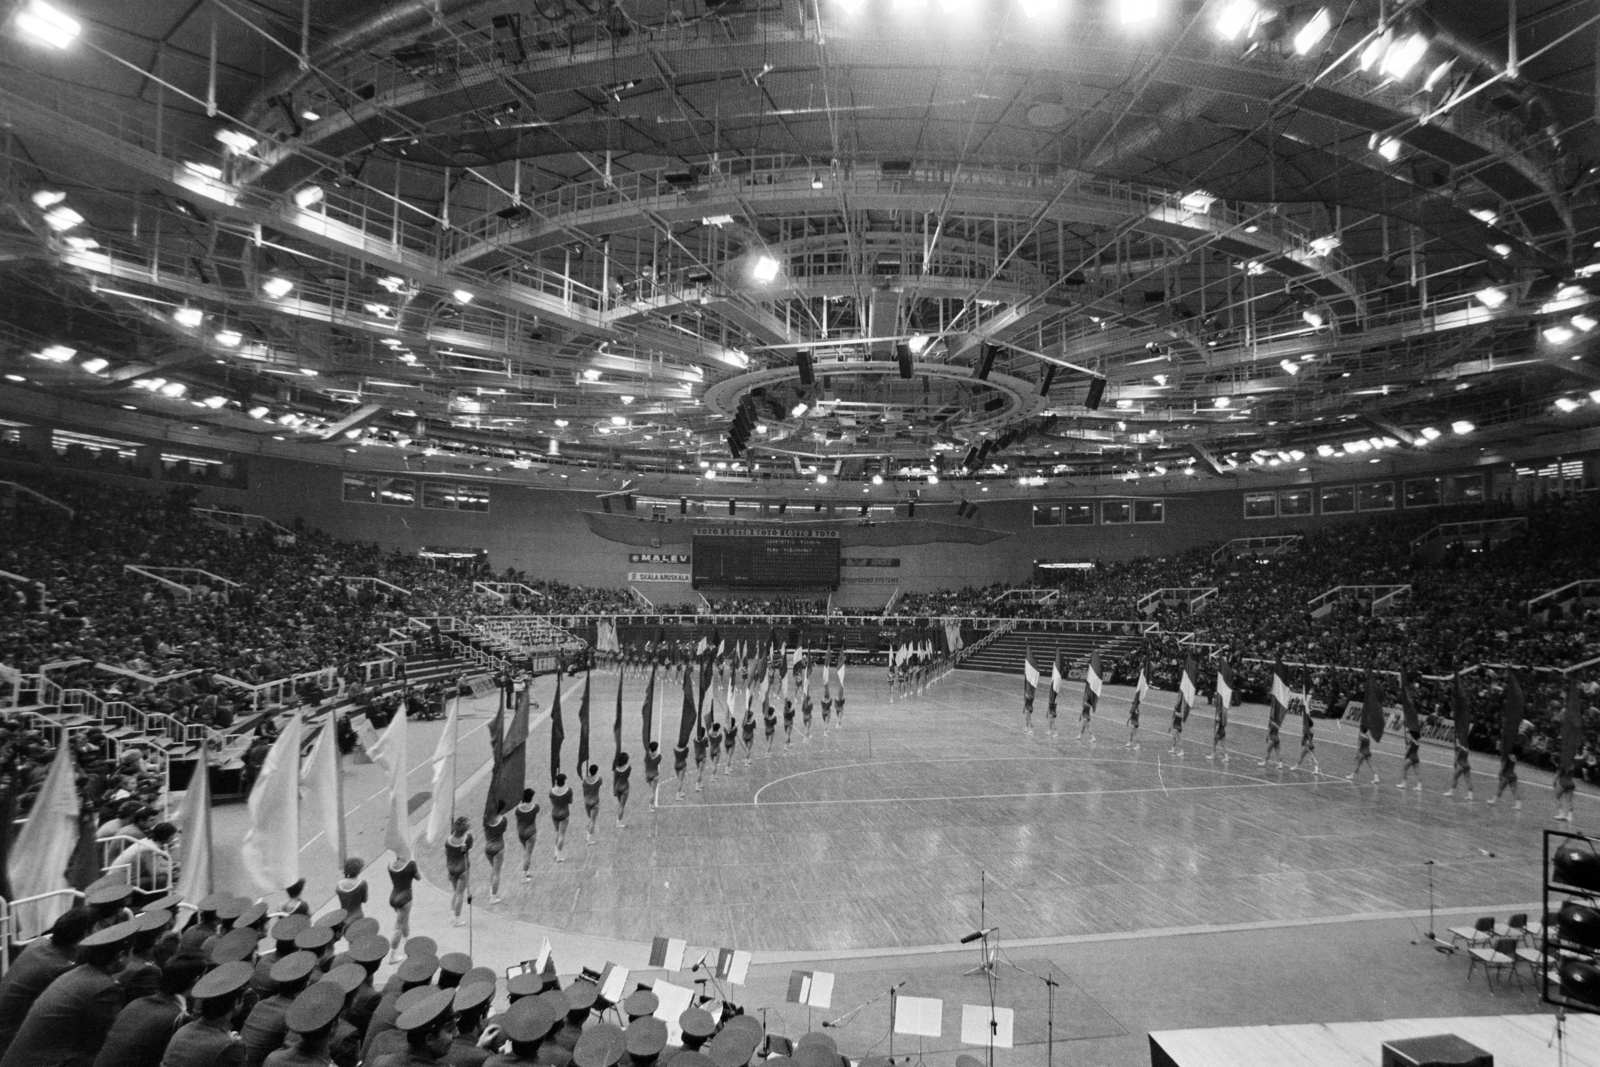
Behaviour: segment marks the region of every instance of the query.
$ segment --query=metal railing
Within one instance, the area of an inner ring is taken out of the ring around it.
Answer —
[[[13,494],[20,493],[48,506],[62,510],[70,517],[75,517],[75,510],[67,504],[52,498],[28,486],[12,481],[0,481],[0,489],[9,489]]]
[[[1413,586],[1407,584],[1338,585],[1306,602],[1306,610],[1315,617],[1321,617],[1331,612],[1335,603],[1343,600],[1370,597],[1369,614],[1374,617],[1384,614],[1394,607],[1400,597],[1410,595]]]
[[[1159,605],[1168,601],[1183,602],[1190,612],[1198,610],[1207,600],[1217,595],[1219,591],[1218,587],[1164,587],[1141,596],[1136,602],[1136,606],[1141,613],[1148,615],[1153,614]]]
[[[124,573],[132,573],[158,583],[190,600],[199,590],[213,584],[227,588],[240,588],[240,583],[198,568],[184,567],[165,567],[130,564],[123,564]],[[197,579],[201,580],[191,582],[179,579]]]
[[[58,917],[83,899],[85,894],[75,889],[66,888],[20,898],[10,901],[0,900],[0,929],[4,929],[4,951],[0,951],[0,970],[8,966],[13,949],[20,949],[48,931]]]
[[[338,692],[340,684],[337,668],[331,666],[299,673],[262,683],[252,683],[218,673],[211,676],[215,681],[249,693],[251,697],[252,710],[257,712],[284,706],[294,697],[300,685],[309,680],[315,680],[324,692]]]
[[[1525,533],[1528,523],[1527,517],[1518,517],[1468,521],[1440,524],[1411,540],[1411,548],[1414,552],[1435,541],[1450,543],[1468,540],[1481,541],[1487,536],[1491,544]]]
[[[1275,556],[1298,547],[1303,540],[1302,534],[1280,535],[1237,538],[1229,540],[1215,550],[1211,556],[1211,562],[1217,563],[1234,556],[1246,554],[1261,556]]]
[[[1600,578],[1577,580],[1547,591],[1527,601],[1527,610],[1531,613],[1573,599],[1585,599],[1593,597],[1600,597]],[[1568,593],[1572,594],[1564,597]]]
[[[412,592],[389,581],[375,577],[367,576],[340,576],[338,580],[342,581],[348,586],[367,584],[383,588],[393,593],[405,596],[411,596]]]
[[[228,511],[220,508],[191,507],[191,513],[202,519],[222,528],[235,535],[248,528],[267,528],[277,533],[294,537],[293,531],[272,520],[257,514]]]
[[[509,600],[513,594],[525,595],[540,600],[547,599],[546,595],[522,583],[508,582],[497,582],[473,581],[473,589],[486,595],[495,597],[503,602]]]

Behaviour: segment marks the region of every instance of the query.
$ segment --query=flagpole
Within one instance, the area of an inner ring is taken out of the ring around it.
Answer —
[[[332,744],[336,770],[335,778],[335,808],[337,815],[337,840],[336,845],[341,867],[348,857],[346,829],[342,754],[339,752],[337,728],[334,714],[330,711],[326,728],[333,732],[329,740]]]
[[[459,744],[459,704],[460,696],[458,691],[454,699],[454,712],[451,716],[453,723],[453,737],[451,753],[451,794],[450,798],[451,826],[453,827],[456,814],[457,757]],[[433,802],[438,803],[438,798]]]

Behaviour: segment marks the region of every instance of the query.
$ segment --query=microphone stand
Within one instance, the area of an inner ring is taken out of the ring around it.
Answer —
[[[822,1028],[838,1028],[847,1024],[861,1011],[886,996],[890,997],[888,1034],[889,1042],[889,1056],[892,1061],[897,990],[905,984],[905,979],[884,991],[874,996],[832,1020],[823,1020],[821,1024]]]
[[[981,961],[980,965],[963,973],[963,977],[979,975],[985,975],[991,978],[998,978],[995,961],[998,954],[998,945],[990,946],[989,936],[999,927],[991,929],[986,924],[986,872],[980,869],[980,920],[979,933]]]
[[[1017,964],[1007,956],[1000,961],[1014,969],[1041,981],[1047,987],[1047,1060],[1046,1067],[1053,1067],[1053,1001],[1055,988],[1061,983],[1048,974],[1040,975]],[[997,1025],[993,1017],[994,1010],[992,988],[991,986],[991,1036]]]

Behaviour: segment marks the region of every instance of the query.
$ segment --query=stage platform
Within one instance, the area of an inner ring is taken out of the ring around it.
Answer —
[[[1565,1058],[1560,1060],[1554,1043],[1555,1021],[1551,1014],[1409,1019],[1305,1025],[1239,1027],[1153,1032],[1149,1035],[1152,1067],[1238,1067],[1247,1063],[1278,1067],[1370,1067],[1378,1063],[1384,1041],[1452,1033],[1492,1055],[1495,1067],[1600,1067],[1600,1016],[1573,1014],[1565,1022]]]

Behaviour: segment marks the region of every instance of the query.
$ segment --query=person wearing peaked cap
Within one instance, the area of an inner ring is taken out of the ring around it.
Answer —
[[[452,952],[439,957],[438,962],[439,973],[438,984],[440,989],[450,989],[459,986],[463,977],[473,966],[471,957],[464,953]]]
[[[489,1056],[488,1050],[479,1047],[479,1040],[483,1035],[485,1018],[491,1006],[496,990],[495,982],[464,983],[456,989],[452,1007],[456,1015],[455,1032],[450,1047],[442,1058],[453,1067],[480,1067]]]
[[[33,1003],[0,1063],[12,1067],[91,1067],[123,1003],[122,990],[113,977],[126,965],[129,944],[137,930],[136,923],[129,921],[91,932],[77,944],[78,965],[53,981]]]
[[[180,936],[180,951],[192,953],[200,953],[205,940],[220,930],[216,911],[217,907],[231,899],[227,894],[213,893],[201,899],[197,905],[197,920],[186,928]]]
[[[189,996],[199,1004],[198,1018],[181,1027],[172,1037],[162,1060],[162,1067],[242,1067],[245,1056],[243,1041],[230,1031],[230,1019],[241,992],[251,980],[252,968],[243,962],[223,964],[204,976],[193,987]]]
[[[295,999],[286,1016],[287,1031],[296,1036],[292,1043],[271,1053],[264,1062],[270,1067],[327,1067],[332,1061],[330,1038],[343,1006],[343,995],[330,985],[319,984],[303,991]]]
[[[353,945],[358,940],[381,935],[381,925],[376,918],[369,916],[363,916],[349,923],[344,930],[344,939]]]
[[[375,1035],[364,1050],[363,1059],[369,1064],[387,1056],[405,1052],[408,1046],[407,1033],[393,1025]],[[433,986],[409,988],[395,1000],[396,1020],[414,1007],[440,992]]]
[[[118,985],[123,989],[123,1005],[157,993],[161,985],[161,967],[156,960],[157,945],[171,921],[171,913],[158,911],[143,913],[131,920],[136,930],[129,944],[129,961],[115,977]]]
[[[129,902],[134,895],[134,887],[126,883],[112,883],[97,886],[89,889],[85,896],[85,904],[96,911],[101,917],[117,914],[128,908]]]
[[[365,1037],[365,1059],[370,1063],[373,1059],[373,1044],[375,1039],[387,1031],[395,1029],[401,1010],[397,1004],[399,998],[414,989],[430,987],[430,983],[437,966],[437,959],[430,955],[425,956],[411,955],[404,961],[383,993],[368,1024]]]
[[[0,982],[0,1057],[4,1054],[31,1006],[55,979],[71,970],[76,964],[75,954],[78,945],[89,932],[93,922],[90,910],[79,905],[59,916],[47,934],[33,940],[11,964]]]
[[[247,906],[233,924],[235,929],[250,928],[259,932],[265,925],[268,914],[268,907],[264,901],[258,901]]]
[[[622,1029],[609,1022],[602,1022],[583,1033],[573,1054],[572,1064],[576,1067],[614,1067],[622,1058],[626,1051],[626,1038]]]
[[[710,1039],[715,1030],[715,1021],[710,1013],[699,1007],[689,1007],[680,1014],[680,1026],[683,1032],[683,1047],[687,1050],[698,1050]]]
[[[536,996],[543,991],[543,980],[538,974],[531,972],[522,972],[510,978],[507,983],[507,993],[512,1003],[524,998]]]
[[[631,1022],[640,1018],[651,1016],[657,1009],[659,1005],[659,999],[653,991],[641,988],[626,997],[622,1004],[623,1012]]]
[[[453,1034],[453,992],[447,990],[434,993],[402,1014],[395,1027],[406,1034],[407,1047],[404,1052],[384,1055],[372,1061],[371,1067],[430,1067],[447,1062],[444,1058]]]
[[[363,981],[353,993],[346,1016],[364,1039],[374,1013],[381,999],[381,995],[375,987],[374,976],[377,969],[385,959],[390,947],[387,940],[378,935],[355,941],[348,952],[354,966],[359,966],[364,975]]]
[[[462,980],[461,985],[468,985],[480,982],[486,982],[492,985],[498,986],[498,977],[492,968],[481,965],[475,965],[467,971]]]
[[[274,940],[274,950],[259,956],[251,983],[251,989],[258,998],[270,997],[278,990],[270,976],[271,968],[280,960],[298,950],[294,939],[309,926],[309,919],[303,915],[292,915],[280,918],[270,926],[268,935]]]
[[[252,906],[251,902],[246,898],[238,896],[230,896],[218,904],[214,912],[220,924],[230,929],[237,924],[237,920]]]
[[[627,1042],[627,1052],[634,1067],[653,1067],[666,1045],[668,1034],[666,1023],[652,1016],[646,1016],[632,1021],[625,1031]]]
[[[340,991],[343,1010],[333,1029],[329,1045],[334,1064],[338,1067],[356,1067],[360,1062],[364,1031],[351,1016],[357,993],[368,988],[366,970],[353,962],[331,968],[322,984],[329,984]]]
[[[336,939],[334,931],[331,927],[314,925],[303,930],[296,935],[294,944],[297,951],[309,951],[320,959],[327,954]]]
[[[95,1061],[95,1067],[159,1067],[169,1041],[184,1012],[182,998],[205,972],[205,964],[195,956],[174,958],[164,969],[158,969],[159,985],[154,993],[140,997],[127,1004],[118,1015]]]
[[[244,961],[254,964],[253,956],[259,941],[250,929],[237,929],[228,932],[216,939],[211,948],[209,962],[214,965],[237,961]]]
[[[165,896],[142,903],[139,908],[140,913],[145,912],[161,910],[176,914],[179,907],[184,902],[182,896],[176,893],[171,893]]]
[[[511,1050],[489,1057],[484,1067],[531,1067],[548,1062],[541,1052],[541,1045],[557,1019],[551,1012],[531,998],[525,998],[512,1005],[500,1020],[500,1033],[511,1042]]]
[[[282,1045],[287,1029],[287,1013],[294,1000],[307,986],[310,975],[316,964],[316,957],[310,952],[302,950],[291,954],[273,965],[269,976],[277,985],[277,992],[272,996],[262,1000],[251,1009],[240,1031],[245,1044],[246,1067],[261,1067],[267,1056]]]
[[[558,1048],[569,1054],[574,1051],[585,1024],[597,999],[598,989],[593,983],[586,980],[580,980],[572,983],[567,989],[559,991],[560,1000],[556,1000],[554,994],[541,994],[541,1000],[548,995],[551,999],[547,1002],[555,1006],[565,1006],[565,1016],[546,1040],[546,1052]]]
[[[326,928],[332,930],[337,938],[342,934],[344,927],[349,920],[349,914],[345,909],[337,907],[313,919],[312,926]]]

